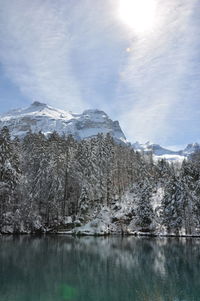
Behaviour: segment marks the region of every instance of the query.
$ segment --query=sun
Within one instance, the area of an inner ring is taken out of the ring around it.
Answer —
[[[136,32],[139,33],[143,33],[148,32],[153,30],[155,26],[156,14],[156,1],[154,0],[118,0],[120,1],[119,6],[119,14],[122,21],[129,26]]]

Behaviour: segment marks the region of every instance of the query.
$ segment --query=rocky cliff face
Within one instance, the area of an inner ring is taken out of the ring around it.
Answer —
[[[184,150],[182,152],[183,155],[188,156],[195,152],[199,152],[200,150],[200,145],[197,143],[191,143],[193,144],[188,144]]]
[[[10,130],[12,137],[17,137],[15,136],[23,137],[28,131],[37,132],[41,131],[46,134],[56,131],[60,134],[72,134],[76,139],[80,139],[89,138],[95,136],[99,133],[103,133],[104,134],[109,133],[116,139],[123,142],[126,142],[126,138],[124,134],[121,129],[118,121],[112,121],[106,113],[100,110],[87,110],[80,114],[76,114],[62,110],[56,109],[43,103],[38,102],[34,102],[29,108],[13,110],[7,113],[0,116],[0,127],[7,126]]]
[[[0,127],[7,126],[10,130],[12,137],[23,137],[28,131],[37,132],[41,131],[45,134],[55,131],[62,135],[63,134],[67,135],[71,134],[77,139],[83,139],[93,137],[100,133],[104,134],[109,133],[118,141],[127,143],[126,138],[120,126],[118,121],[112,121],[105,112],[101,110],[86,110],[81,114],[77,114],[62,110],[56,109],[43,103],[35,102],[27,108],[13,110],[5,114],[0,115]],[[141,144],[138,142],[131,144],[136,151],[147,153],[152,153],[155,159],[166,159],[170,161],[181,161],[196,151],[200,151],[200,146],[198,143],[188,144],[185,149],[178,151],[174,151],[164,148],[157,144],[153,144],[149,142]]]

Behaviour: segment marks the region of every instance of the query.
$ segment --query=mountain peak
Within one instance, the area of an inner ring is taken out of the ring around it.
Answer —
[[[88,110],[84,110],[82,114],[85,115],[101,115],[107,117],[109,116],[103,111],[98,109],[86,109]]]
[[[40,101],[34,101],[31,105],[31,107],[47,107],[47,104],[39,102]]]
[[[200,144],[196,142],[197,143],[192,143],[188,144],[184,150],[183,151],[184,154],[190,155],[192,153],[200,150]]]
[[[105,134],[109,133],[117,140],[126,143],[126,138],[123,133],[118,122],[111,120],[107,114],[103,111],[96,109],[92,109],[86,110],[81,114],[75,114],[51,107],[44,103],[38,101],[34,101],[28,108],[24,108],[16,110],[9,112],[3,116],[0,116],[0,128],[6,125],[10,129],[12,137],[20,136],[23,137],[28,131],[37,132],[41,131],[45,134],[48,134],[56,130],[60,134],[73,135],[75,138],[80,139],[90,138],[97,135],[99,133]]]

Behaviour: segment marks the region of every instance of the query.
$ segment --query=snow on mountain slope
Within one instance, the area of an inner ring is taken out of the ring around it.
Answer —
[[[135,150],[142,151],[146,153],[152,153],[157,156],[168,155],[180,155],[180,151],[174,151],[164,148],[157,144],[153,144],[148,141],[147,143],[143,144],[141,144],[137,142],[132,145]]]
[[[0,127],[7,126],[10,130],[12,137],[17,137],[15,136],[23,137],[28,131],[37,132],[41,131],[46,134],[56,131],[60,134],[72,134],[77,139],[89,138],[95,136],[99,133],[104,133],[102,134],[110,133],[116,140],[127,143],[127,141],[125,136],[121,129],[118,121],[112,121],[106,113],[100,110],[86,110],[81,114],[77,114],[54,108],[46,104],[42,103],[36,101],[27,108],[12,110],[7,113],[0,115]],[[182,161],[196,151],[200,151],[200,144],[196,143],[188,144],[184,150],[174,151],[164,148],[158,144],[154,144],[149,142],[142,144],[136,142],[131,145],[137,151],[147,153],[152,153],[155,160],[165,159],[169,161]]]
[[[171,162],[177,162],[182,163],[183,160],[187,158],[187,157],[182,155],[178,155],[170,154],[172,155],[164,154],[162,155],[155,155],[153,156],[156,161],[164,159]]]
[[[162,146],[148,142],[144,144],[139,144],[141,143],[137,142],[133,144],[132,143],[133,148],[137,151],[147,153],[152,153],[155,160],[158,160],[165,159],[168,161],[174,162],[175,161],[182,162],[189,154],[189,146],[187,151],[183,150],[177,151],[173,151],[162,147]]]
[[[188,156],[195,152],[200,151],[200,144],[196,143],[192,143],[194,144],[188,144],[184,150],[182,152],[183,155]]]
[[[34,102],[30,107],[23,109],[19,109],[13,110],[7,113],[0,116],[0,127],[7,126],[10,130],[12,137],[19,136],[23,137],[28,131],[37,132],[41,131],[46,134],[56,131],[60,134],[71,134],[77,139],[82,139],[91,137],[95,136],[99,133],[109,133],[116,139],[121,141],[126,142],[126,138],[120,127],[118,121],[112,121],[105,112],[98,110],[87,110],[80,114],[75,114],[54,108],[43,103],[38,102]]]

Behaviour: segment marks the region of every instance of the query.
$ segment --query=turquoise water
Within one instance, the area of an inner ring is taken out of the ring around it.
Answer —
[[[200,300],[200,239],[153,239],[129,237],[115,237],[101,238],[87,237],[77,238],[62,236],[31,237],[27,236],[14,237],[10,236],[0,237],[0,301],[119,301],[187,301]]]

